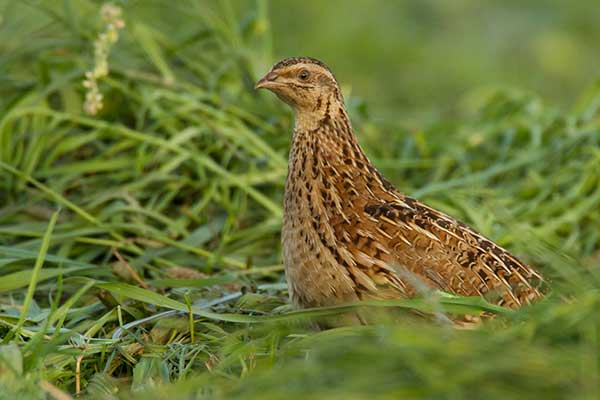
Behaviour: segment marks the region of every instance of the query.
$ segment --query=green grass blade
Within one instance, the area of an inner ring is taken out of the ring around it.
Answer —
[[[26,319],[35,291],[43,264],[44,264],[46,254],[50,244],[52,233],[61,210],[57,210],[52,215],[42,241],[38,256],[30,276],[29,286],[26,295],[21,313],[19,319],[10,336],[20,336],[20,331]]]

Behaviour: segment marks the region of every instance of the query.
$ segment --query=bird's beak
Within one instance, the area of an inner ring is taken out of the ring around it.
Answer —
[[[262,78],[256,83],[255,88],[255,89],[259,89],[263,88],[270,89],[274,87],[279,83],[275,82],[278,76],[275,72],[270,72]]]

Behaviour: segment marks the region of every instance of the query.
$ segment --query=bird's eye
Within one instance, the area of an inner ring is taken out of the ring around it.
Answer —
[[[308,79],[310,75],[308,71],[306,70],[302,70],[301,72],[300,70],[299,76],[298,74],[299,79],[304,81]]]

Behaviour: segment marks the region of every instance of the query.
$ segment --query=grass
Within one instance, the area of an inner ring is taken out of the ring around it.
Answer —
[[[401,189],[469,223],[540,269],[548,277],[550,293],[546,300],[516,312],[498,312],[498,317],[473,330],[453,330],[443,324],[415,319],[402,311],[411,308],[465,313],[488,308],[480,300],[455,297],[364,304],[382,322],[369,327],[345,326],[317,332],[311,326],[314,319],[335,317],[356,305],[294,312],[287,304],[280,254],[281,200],[292,119],[290,113],[272,97],[252,91],[252,82],[273,60],[265,2],[258,1],[240,17],[230,3],[178,3],[166,12],[158,2],[122,4],[127,25],[109,54],[110,75],[100,81],[105,107],[94,117],[83,114],[84,73],[93,67],[93,43],[102,27],[96,2],[66,1],[61,4],[1,2],[3,58],[0,62],[0,333],[0,398],[68,398],[78,392],[93,398],[356,398],[373,397],[485,398],[598,398],[600,390],[599,359],[600,291],[600,85],[592,85],[568,111],[558,110],[532,94],[513,90],[494,91],[477,103],[477,112],[457,122],[439,122],[410,130],[396,124],[391,130],[371,121],[360,100],[349,98],[350,111],[361,142],[384,173]]]

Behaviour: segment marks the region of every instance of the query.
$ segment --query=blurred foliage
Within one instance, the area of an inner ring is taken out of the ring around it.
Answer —
[[[310,54],[329,62],[348,89],[366,99],[374,113],[386,120],[399,119],[398,123],[415,123],[424,118],[436,120],[441,112],[446,118],[456,112],[472,112],[483,96],[501,86],[509,86],[536,93],[556,104],[568,107],[580,92],[595,79],[600,78],[597,67],[600,63],[600,54],[597,50],[600,34],[597,22],[600,18],[600,10],[592,0],[573,2],[546,0],[517,1],[435,0],[409,0],[405,1],[367,0],[298,1],[283,0],[271,3],[273,30],[277,39],[274,48],[277,55]]]
[[[0,338],[0,398],[50,398],[78,391],[93,398],[367,398],[429,397],[436,398],[598,398],[600,390],[599,346],[600,260],[600,83],[593,84],[597,53],[591,51],[600,30],[592,21],[598,10],[585,2],[549,7],[550,2],[340,2],[119,1],[125,24],[107,55],[109,74],[97,80],[104,106],[95,118],[83,114],[85,72],[94,69],[94,44],[105,27],[99,14],[102,3],[82,0],[16,2],[0,0]],[[336,321],[356,305],[294,312],[287,303],[279,249],[281,203],[292,114],[271,95],[253,92],[253,83],[279,56],[305,53],[326,59],[342,82],[359,139],[380,169],[404,191],[463,220],[544,271],[552,290],[546,300],[516,312],[498,312],[498,317],[472,330],[453,330],[442,323],[416,318],[407,309],[460,313],[495,310],[478,299],[443,297],[365,304],[380,323],[367,327],[349,326],[317,331],[314,321]]]

